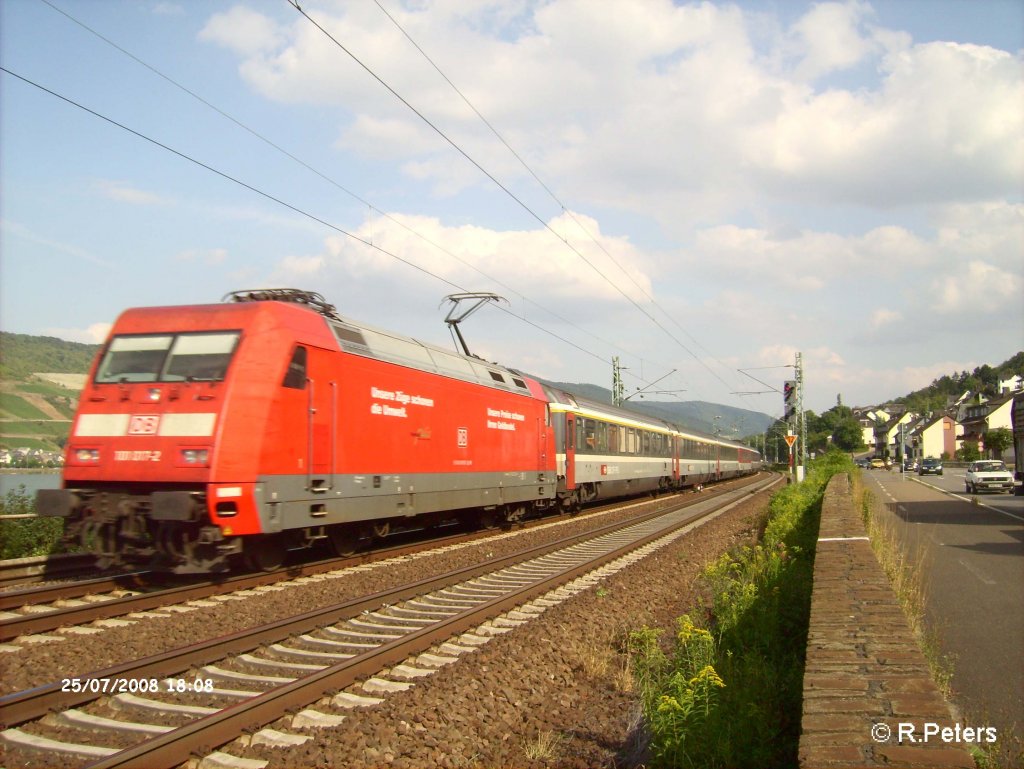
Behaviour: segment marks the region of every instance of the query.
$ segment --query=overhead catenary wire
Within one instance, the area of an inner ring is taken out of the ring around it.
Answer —
[[[172,147],[13,71],[0,64],[0,71],[136,137],[222,178],[291,211],[356,241],[376,251],[392,258],[461,292],[465,293],[468,289],[366,239],[267,192]],[[598,360],[605,362],[601,356],[506,308],[497,305],[497,309],[578,350]]]
[[[304,10],[296,0],[285,0],[296,10],[383,87],[412,112],[457,152],[515,202],[530,216],[561,241],[599,276],[638,310],[725,386],[730,387],[727,382],[640,304],[602,271],[578,249],[505,185],[471,156],[432,121],[412,104]]]
[[[376,5],[398,30],[453,90],[555,203],[573,222],[608,258],[645,297],[689,339],[723,368],[727,368],[711,351],[706,348],[669,313],[655,299],[593,234],[576,215],[541,178],[486,117],[477,108],[465,94],[449,77],[379,0],[373,0]],[[718,377],[719,381],[727,384],[722,378]],[[713,374],[710,368],[705,366]]]
[[[556,319],[610,348],[625,354],[633,355],[632,351],[623,348],[582,327],[555,311],[537,302],[503,281],[491,275],[394,216],[386,212],[267,137],[236,118],[191,89],[185,86],[48,0],[39,0],[44,4],[173,86],[199,102],[265,144],[311,172],[360,203],[376,214],[386,219],[462,264],[506,291],[513,294],[525,302],[547,313]],[[514,317],[526,321],[525,317],[512,313]],[[555,333],[541,329],[560,339]],[[540,328],[536,323],[529,322],[533,327]]]

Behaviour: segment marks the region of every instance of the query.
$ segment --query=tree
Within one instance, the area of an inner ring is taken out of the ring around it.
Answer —
[[[956,451],[956,456],[960,461],[971,462],[980,458],[980,453],[976,444],[970,443],[964,443],[961,449]]]
[[[806,412],[808,435],[808,448],[817,451],[823,451],[830,447],[834,447],[843,451],[848,452],[863,448],[862,431],[859,422],[850,408],[839,404],[817,417],[811,410]]]
[[[863,437],[863,432],[859,422],[851,416],[850,418],[844,418],[836,425],[832,434],[833,445],[840,449],[848,452],[864,448]]]
[[[1011,432],[1008,428],[1002,427],[986,431],[984,438],[984,444],[986,451],[990,453],[993,458],[1001,458],[1004,451],[1012,445],[1013,441],[1013,437]]]

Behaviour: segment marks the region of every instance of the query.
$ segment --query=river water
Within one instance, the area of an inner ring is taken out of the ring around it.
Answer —
[[[25,472],[10,472],[0,472],[0,497],[5,496],[10,490],[17,490],[19,486],[24,485],[26,494],[34,498],[35,492],[40,489],[50,489],[59,488],[61,483],[61,475],[59,471],[29,473]]]

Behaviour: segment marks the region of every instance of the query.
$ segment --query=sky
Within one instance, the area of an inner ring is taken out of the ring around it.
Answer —
[[[627,393],[657,400],[704,400],[781,415],[783,383],[803,356],[805,409],[874,405],[927,385],[936,377],[1006,360],[1024,347],[1024,6],[1017,0],[774,1],[681,3],[664,0],[301,0],[301,10],[286,0],[1,0],[0,7],[0,216],[0,329],[98,343],[128,306],[211,304],[232,290],[283,286],[318,291],[346,317],[451,348],[446,295],[490,291],[506,300],[482,307],[459,326],[474,354],[548,379],[612,386],[612,358],[618,356]]]

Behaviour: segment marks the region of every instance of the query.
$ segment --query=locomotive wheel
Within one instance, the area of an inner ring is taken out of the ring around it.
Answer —
[[[526,514],[526,509],[525,505],[509,505],[503,510],[502,528],[508,528],[516,524],[521,524]]]
[[[246,563],[253,571],[271,571],[280,567],[283,562],[286,550],[283,537],[274,535],[262,535],[247,538],[244,547],[244,552]]]
[[[364,527],[351,524],[341,524],[328,527],[328,534],[332,546],[337,555],[344,557],[352,556],[360,549],[365,533]]]

